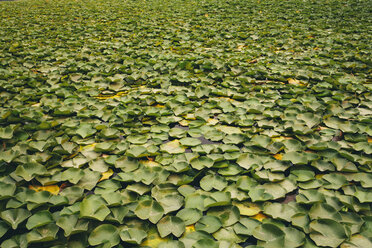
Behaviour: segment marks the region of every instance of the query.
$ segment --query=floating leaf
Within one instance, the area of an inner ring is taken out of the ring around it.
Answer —
[[[43,227],[34,228],[28,233],[27,234],[27,242],[29,243],[33,243],[46,242],[54,240],[57,238],[56,236],[59,229],[59,227],[54,224],[48,224],[50,225],[41,226]]]
[[[31,230],[32,229],[42,226],[46,225],[53,222],[54,220],[52,215],[49,211],[43,210],[44,211],[40,211],[32,215],[28,220],[26,224],[27,229]]]
[[[114,225],[108,224],[102,224],[95,228],[90,234],[88,240],[89,244],[93,246],[102,244],[108,247],[113,247],[120,243],[119,231]]]
[[[138,203],[138,205],[134,211],[135,214],[141,219],[149,219],[152,223],[156,224],[162,217],[164,213],[164,210],[161,205],[157,202],[153,200],[143,200]]]
[[[186,150],[185,149],[181,144],[180,141],[176,139],[176,140],[171,141],[167,143],[161,145],[160,147],[161,151],[164,151],[171,154],[177,154],[182,153]]]
[[[125,227],[121,229],[119,234],[122,241],[129,243],[136,244],[141,244],[143,240],[147,237],[147,233],[144,231],[140,229],[136,228],[129,228]]]
[[[161,237],[163,238],[170,234],[172,234],[177,237],[179,237],[184,233],[185,229],[185,224],[181,218],[174,216],[166,216],[160,220],[157,224],[157,228]]]
[[[198,231],[204,231],[209,233],[213,233],[215,232],[222,227],[222,224],[219,218],[215,216],[203,216],[195,225],[195,229]]]
[[[27,210],[22,208],[18,208],[16,209],[11,209],[3,211],[0,213],[0,217],[7,223],[15,230],[20,223],[21,223],[28,218],[32,214]]]
[[[317,219],[319,220],[312,221],[310,224],[310,231],[311,229],[310,237],[318,246],[322,246],[337,247],[346,239],[347,239],[347,235],[345,229],[343,225],[334,220],[328,219]]]

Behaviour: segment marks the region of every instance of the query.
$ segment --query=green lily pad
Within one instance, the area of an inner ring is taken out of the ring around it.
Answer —
[[[172,234],[177,237],[179,237],[184,233],[185,229],[185,224],[181,218],[174,216],[166,216],[160,220],[157,224],[157,228],[161,237],[165,237],[170,234]]]
[[[90,234],[88,240],[89,244],[93,246],[102,244],[108,247],[113,247],[120,243],[119,231],[114,225],[108,224],[102,224],[95,228]]]

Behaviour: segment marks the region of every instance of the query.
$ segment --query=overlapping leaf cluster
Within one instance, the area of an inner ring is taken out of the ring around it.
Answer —
[[[370,1],[247,1],[118,1],[40,1],[0,3],[0,208],[1,248],[20,247],[182,247],[190,248],[213,247],[372,247],[372,165],[371,34]]]

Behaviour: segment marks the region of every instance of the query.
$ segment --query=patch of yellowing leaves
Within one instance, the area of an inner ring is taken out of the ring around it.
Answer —
[[[160,108],[165,108],[165,106],[160,104],[157,104],[153,107]]]
[[[258,213],[258,214],[252,217],[252,218],[257,220],[261,222],[262,222],[262,220],[267,218],[267,216],[261,213]]]
[[[288,80],[288,84],[290,84],[300,86],[305,86],[305,84],[300,82],[299,80],[290,78]]]
[[[148,234],[147,239],[140,244],[141,247],[147,246],[148,247],[157,248],[159,245],[160,244],[171,239],[167,238],[161,238],[155,229],[150,229]]]
[[[190,226],[186,226],[185,230],[185,234],[192,232],[195,232],[195,226],[193,225],[188,225]]]
[[[372,143],[372,137],[368,137],[368,143]]]
[[[111,175],[113,175],[113,170],[111,169],[109,169],[105,172],[103,172],[101,177],[99,181],[99,182],[107,179],[110,178]]]
[[[212,126],[217,124],[218,122],[218,120],[217,119],[209,118],[207,121],[207,125],[212,125]]]
[[[57,195],[59,193],[60,189],[58,185],[39,186],[37,186],[29,185],[29,189],[33,190],[37,192],[43,191],[47,191],[51,193],[52,194]]]
[[[315,176],[316,179],[320,179],[325,175],[323,174],[318,174],[316,175]]]
[[[188,126],[190,121],[184,119],[178,123],[181,125],[182,126]]]
[[[80,147],[79,151],[86,150],[91,150],[95,148],[93,147],[95,147],[97,143],[93,143],[91,144],[83,146],[80,146]]]
[[[275,142],[280,142],[287,139],[294,139],[291,137],[279,136],[281,137],[274,137],[271,139]]]
[[[252,203],[245,203],[247,204],[240,203],[236,203],[234,204],[239,210],[241,215],[248,216],[256,216],[261,212],[261,208],[256,204]]]
[[[122,91],[124,92],[118,92],[117,94],[113,95],[104,95],[100,94],[97,96],[95,97],[98,99],[102,100],[115,98],[120,97],[127,94],[129,92],[125,91]]]
[[[156,167],[160,165],[159,163],[152,160],[143,160],[145,161],[140,161],[140,163],[147,167]]]
[[[281,154],[276,154],[272,156],[274,157],[274,158],[278,160],[282,160],[283,155]]]

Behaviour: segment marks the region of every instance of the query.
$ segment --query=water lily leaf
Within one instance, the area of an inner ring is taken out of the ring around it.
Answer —
[[[14,194],[16,190],[16,185],[11,183],[1,182],[0,180],[0,200],[1,200],[12,197]]]
[[[253,236],[257,239],[265,242],[266,247],[267,246],[269,245],[273,247],[284,247],[285,233],[277,226],[273,224],[268,223],[266,224],[262,224],[256,227],[253,231]],[[278,246],[275,245],[280,245]]]
[[[363,235],[356,234],[351,237],[350,240],[343,243],[342,243],[340,247],[343,248],[359,248],[368,247],[372,246],[372,241],[366,237],[362,236]]]
[[[133,144],[141,145],[146,143],[148,139],[149,138],[145,135],[131,135],[127,137],[127,141]]]
[[[211,248],[215,248],[219,247],[217,242],[212,239],[200,239],[192,245],[192,248],[207,248],[207,247]]]
[[[226,135],[223,139],[223,143],[228,144],[232,144],[236,145],[244,142],[246,138],[244,135],[235,133],[234,134],[230,134]]]
[[[144,200],[138,202],[138,205],[134,211],[134,212],[138,218],[143,219],[147,219],[151,221],[151,222],[155,224],[161,219],[164,214],[164,210],[162,206],[157,202],[153,200]]]
[[[305,234],[295,228],[291,227],[285,227],[287,228],[283,228],[283,230],[285,234],[285,247],[301,247],[301,245],[303,245],[305,241]]]
[[[169,240],[171,241],[166,241],[159,244],[158,248],[185,248],[185,246],[182,242],[175,240]]]
[[[128,185],[126,189],[130,191],[135,192],[140,195],[146,194],[145,193],[150,191],[151,189],[150,187],[141,183],[136,183],[134,184]]]
[[[215,189],[221,191],[225,188],[226,188],[227,184],[226,180],[221,176],[217,175],[207,175],[200,180],[200,186],[203,190],[208,191],[212,191],[210,190]]]
[[[45,210],[41,211],[40,211],[32,215],[28,220],[26,224],[27,229],[31,230],[32,229],[46,225],[53,222],[54,220],[52,215],[49,211]]]
[[[310,237],[318,246],[322,246],[337,247],[348,237],[346,233],[345,229],[343,225],[334,220],[326,219],[317,219],[319,220],[315,220],[310,223],[310,231],[311,229]]]
[[[115,161],[115,167],[118,168],[119,168],[125,172],[130,172],[136,170],[139,166],[139,162],[135,159],[128,157],[121,157]]]
[[[142,230],[137,228],[134,228],[122,227],[119,234],[122,241],[133,244],[141,244],[143,240],[147,237],[147,233],[146,232]]]
[[[58,185],[54,185],[40,186],[35,186],[31,185],[30,184],[29,189],[33,190],[37,192],[42,191],[47,191],[51,193],[52,194],[57,195],[59,193],[60,189]]]
[[[88,240],[89,244],[93,246],[98,245],[104,244],[105,247],[109,247],[110,248],[115,246],[119,244],[120,240],[119,233],[118,229],[113,225],[109,224],[102,224],[95,228],[90,234]]]
[[[15,126],[13,125],[9,125],[11,126],[7,126],[4,128],[0,127],[0,139],[2,139],[7,140],[12,138],[13,136],[13,132],[14,134]]]
[[[72,183],[72,184],[76,184],[84,175],[84,171],[80,169],[76,168],[69,168],[61,173],[61,181],[68,181]]]
[[[306,165],[308,163],[308,159],[306,155],[305,154],[293,151],[284,154],[282,160],[285,161],[289,161],[293,163],[294,164],[302,165]]]
[[[214,233],[213,232],[213,237],[219,241],[227,241],[233,243],[240,243],[245,239],[240,238],[234,231],[233,227],[223,227],[225,228],[220,228],[219,230]]]
[[[4,235],[9,229],[9,227],[4,221],[0,221],[0,238],[4,236]]]
[[[33,228],[28,234],[27,232],[27,242],[29,243],[33,243],[46,242],[54,240],[57,238],[56,236],[59,229],[60,228],[56,225],[54,224],[50,224],[48,225],[42,226],[37,228]]]
[[[219,218],[221,222],[224,227],[233,225],[234,224],[239,221],[240,217],[240,213],[238,208],[235,206],[227,206],[226,207],[222,207],[210,208],[212,209],[208,210],[207,215],[215,216]]]
[[[179,141],[182,146],[184,146],[193,147],[201,144],[201,141],[199,139],[186,137],[179,140]]]
[[[38,163],[26,163],[28,164],[20,165],[19,165],[15,171],[15,174],[23,178],[27,181],[29,181],[38,175],[42,175],[46,173],[47,172],[46,168],[42,165]]]
[[[170,154],[177,154],[182,153],[186,150],[185,149],[181,144],[179,140],[175,139],[175,140],[169,142],[161,145],[160,148],[160,150],[166,152]]]
[[[213,166],[214,162],[211,158],[204,156],[200,156],[202,157],[198,157],[191,160],[190,163],[193,168],[199,170],[201,170],[206,167],[209,168]]]
[[[76,186],[71,186],[73,187],[68,187],[64,189],[59,193],[61,196],[65,196],[68,200],[70,205],[74,203],[78,200],[83,196],[84,189],[80,187]]]
[[[241,154],[238,158],[236,162],[238,165],[247,170],[254,169],[261,166],[263,163],[263,161],[260,156],[259,156],[252,154],[244,153],[246,154]]]
[[[204,231],[208,233],[213,233],[215,232],[222,227],[222,224],[219,218],[215,216],[211,216],[207,215],[208,216],[203,216],[195,225],[195,229],[198,231]]]
[[[101,221],[103,221],[110,212],[110,211],[106,205],[106,203],[103,198],[97,195],[89,195],[89,196],[83,199],[80,205],[80,213],[79,217],[82,218],[95,219]]]
[[[177,212],[176,216],[182,219],[184,222],[186,226],[196,223],[202,216],[202,212],[200,210],[192,208],[185,208]]]
[[[217,130],[227,134],[238,134],[242,133],[241,129],[237,127],[223,125],[220,125],[216,126],[216,128]]]
[[[256,227],[260,225],[260,221],[250,218],[241,218],[233,227],[236,234],[241,235],[253,236],[253,231],[254,231]]]
[[[3,162],[9,163],[19,156],[20,154],[20,152],[18,151],[8,150],[6,151],[2,151],[0,154],[0,161],[5,161]]]
[[[89,162],[89,168],[93,170],[94,171],[96,171],[102,173],[107,171],[109,167],[105,162],[104,160],[99,158],[100,159],[96,159]]]
[[[239,209],[240,215],[249,216],[253,216],[261,212],[261,208],[256,204],[248,202],[236,203],[235,201],[234,206],[235,206]]]
[[[325,200],[325,198],[323,194],[317,190],[313,190],[311,189],[309,190],[300,190],[299,193],[296,197],[296,201],[299,203],[309,204],[313,204],[319,202],[324,202]]]
[[[147,151],[148,151],[146,147],[142,145],[133,145],[135,146],[131,146],[127,151],[126,149],[125,155],[135,158],[144,157],[147,155]]]
[[[64,234],[66,238],[67,237],[73,234],[74,234],[87,231],[89,222],[86,220],[79,220],[79,216],[76,214],[72,215],[68,215],[62,216],[57,220],[56,224],[64,230]]]
[[[18,209],[13,209],[5,210],[0,213],[0,217],[14,229],[14,230],[17,229],[17,226],[29,217],[31,214],[28,210],[21,208],[16,208]]]
[[[93,128],[90,124],[81,124],[79,128],[76,131],[76,133],[82,137],[82,138],[86,138],[90,136],[91,136],[97,132],[97,130]]]
[[[290,222],[292,217],[293,216],[297,213],[301,213],[301,209],[297,206],[293,204],[270,203],[266,203],[264,207],[264,213],[271,216],[275,219],[285,220],[286,221]]]
[[[204,204],[203,204],[205,208],[215,207],[220,206],[226,206],[231,204],[231,193],[229,192],[214,192],[204,199]]]
[[[324,186],[324,188],[330,189],[334,189],[336,190],[348,184],[346,177],[340,174],[333,173],[331,174],[327,174],[322,177],[322,179],[326,181],[326,183]]]
[[[177,237],[180,237],[185,231],[185,224],[181,218],[174,216],[166,216],[160,220],[157,224],[157,228],[161,237],[163,238],[170,234],[172,234]]]

